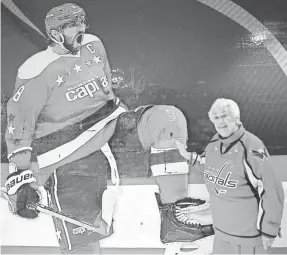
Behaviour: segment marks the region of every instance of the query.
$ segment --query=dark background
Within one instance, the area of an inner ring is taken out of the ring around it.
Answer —
[[[198,151],[202,150],[214,132],[213,128],[208,119],[207,113],[214,100],[219,97],[226,97],[235,100],[241,109],[241,119],[246,129],[260,137],[272,155],[287,155],[287,77],[263,45],[250,44],[249,32],[229,18],[194,0],[80,0],[72,2],[79,4],[87,10],[90,26],[89,31],[99,36],[105,44],[111,64],[114,78],[123,77],[123,81],[114,85],[117,91],[131,107],[150,103],[175,105],[185,113],[189,124],[189,147]],[[1,98],[2,128],[1,133],[5,132],[5,103],[13,92],[17,68],[30,56],[46,47],[46,40],[2,5],[1,15],[2,37],[1,47],[2,73],[1,79],[2,93]],[[265,24],[273,22],[273,26],[269,28],[285,48],[287,48],[287,3],[283,0],[236,0],[235,2]],[[43,0],[13,1],[31,21],[45,34],[44,19],[47,12],[53,7],[67,1]],[[5,151],[2,134],[2,150]]]

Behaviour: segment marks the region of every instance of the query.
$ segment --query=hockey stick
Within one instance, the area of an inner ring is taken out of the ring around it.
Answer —
[[[80,227],[82,227],[88,230],[99,233],[105,235],[108,231],[104,224],[99,225],[95,224],[91,224],[80,220],[70,215],[57,211],[52,208],[39,203],[28,204],[27,207],[36,210],[45,214],[56,218],[76,225]],[[5,193],[0,195],[2,196],[1,197],[8,201],[9,203],[9,201],[6,196],[7,196]],[[2,192],[2,187],[1,190]]]
[[[44,205],[39,203],[33,203],[35,204],[31,204],[27,205],[28,208],[37,210],[38,211],[54,217],[68,222],[85,228],[88,230],[90,230],[96,232],[101,232],[101,226],[88,223],[80,220],[70,215],[55,210],[50,207]]]

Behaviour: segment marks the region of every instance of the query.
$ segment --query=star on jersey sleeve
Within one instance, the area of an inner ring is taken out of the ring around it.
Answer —
[[[43,75],[40,75],[30,79],[21,79],[17,77],[14,94],[13,95],[8,102],[7,107],[7,127],[5,136],[8,150],[8,154],[12,155],[10,161],[15,163],[20,168],[27,168],[30,162],[30,155],[25,148],[29,148],[31,144],[37,119],[49,95],[50,91],[49,87],[47,86]]]

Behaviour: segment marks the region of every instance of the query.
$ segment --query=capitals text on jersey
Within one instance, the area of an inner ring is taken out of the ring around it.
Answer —
[[[222,190],[218,191],[216,187],[216,185],[227,188],[236,188],[238,181],[236,180],[231,180],[230,177],[232,173],[233,172],[228,172],[225,177],[222,177],[221,175],[223,171],[228,164],[228,162],[226,162],[219,170],[217,174],[216,175],[211,172],[207,170],[204,171],[204,179],[209,182],[214,184],[214,188],[216,192],[217,196],[218,195],[221,193],[226,193],[226,190]]]
[[[100,88],[95,78],[90,78],[92,79],[87,80],[76,85],[67,89],[67,91],[65,95],[68,101],[72,101],[83,98],[87,96],[94,97],[94,93],[95,93],[100,90]],[[105,88],[106,86],[107,88],[107,80],[106,76],[102,76],[99,80],[100,85]]]
[[[238,181],[236,180],[231,180],[229,179],[232,173],[230,172],[228,172],[226,176],[223,178],[219,176],[214,175],[208,172],[209,171],[204,171],[204,176],[205,180],[206,180],[212,183],[217,184],[220,186],[225,187],[232,188],[236,188]]]

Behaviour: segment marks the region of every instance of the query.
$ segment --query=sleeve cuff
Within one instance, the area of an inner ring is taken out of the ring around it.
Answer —
[[[280,230],[281,230],[280,226],[276,227],[270,226],[272,225],[265,224],[265,225],[264,227],[264,223],[261,230],[261,234],[267,236],[267,237],[271,237],[275,238],[276,237],[279,235],[280,235]]]
[[[261,231],[261,234],[268,237],[272,238],[276,238],[278,236],[276,235],[271,235]]]

